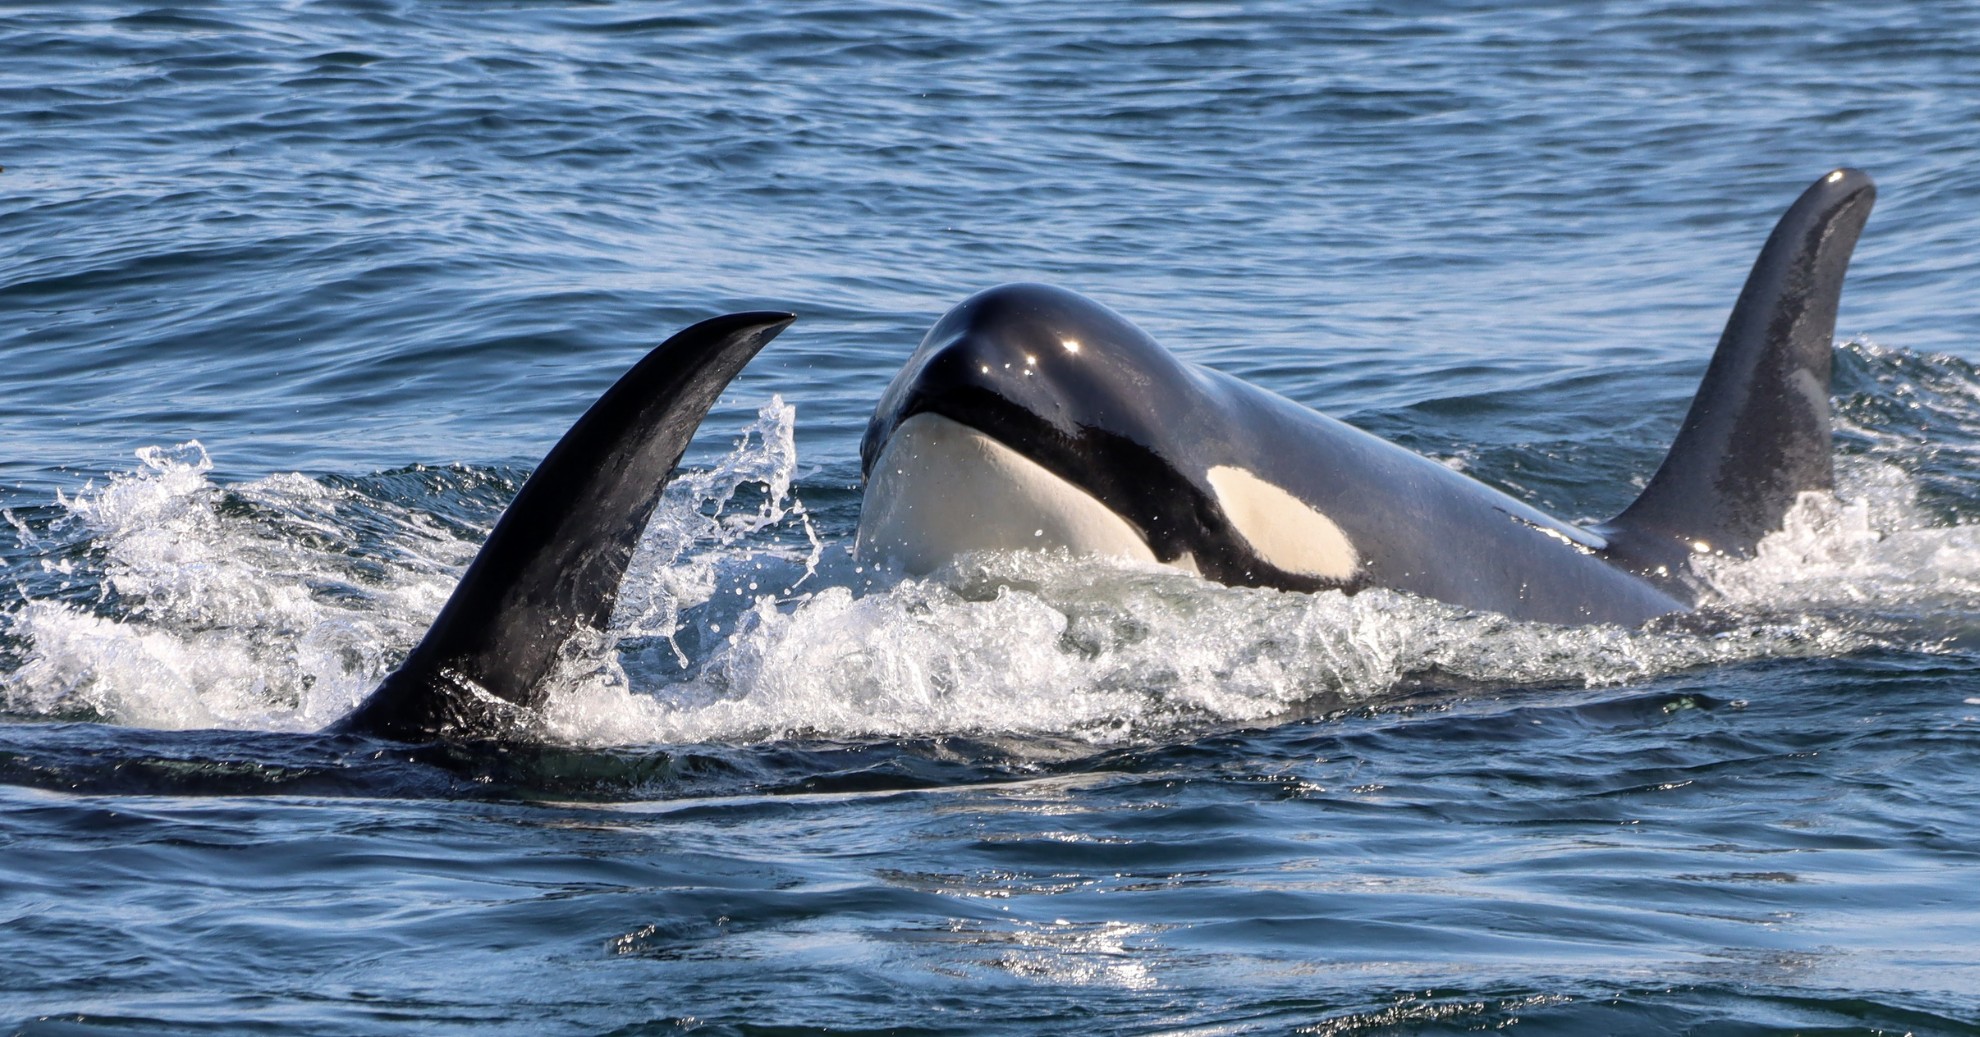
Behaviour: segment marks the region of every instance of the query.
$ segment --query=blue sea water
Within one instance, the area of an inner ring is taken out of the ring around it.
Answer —
[[[1980,1034],[1980,114],[1980,5],[1754,2],[1219,4],[290,1],[0,5],[0,782],[0,1021],[14,1033],[1453,1033]],[[1835,387],[1842,499],[1801,513],[1750,562],[1711,569],[1727,603],[1712,623],[1563,632],[1391,595],[1280,595],[1055,556],[977,559],[924,581],[882,580],[852,557],[860,433],[880,390],[935,317],[978,288],[1024,278],[1071,286],[1134,318],[1173,349],[1399,441],[1571,520],[1623,507],[1662,456],[1760,241],[1800,188],[1837,165],[1866,168],[1882,188],[1842,301]],[[564,681],[533,744],[411,747],[320,734],[416,641],[519,480],[597,393],[674,328],[725,310],[799,313],[711,415],[625,589],[614,656]]]

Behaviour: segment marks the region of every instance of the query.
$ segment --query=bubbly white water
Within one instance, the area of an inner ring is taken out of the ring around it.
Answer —
[[[31,598],[9,617],[13,632],[30,643],[24,664],[1,683],[10,710],[103,718],[122,724],[162,728],[228,727],[309,729],[329,723],[361,698],[410,646],[442,603],[475,547],[448,534],[429,517],[290,473],[225,487],[211,481],[211,460],[198,442],[139,450],[140,469],[57,500],[68,512],[47,534],[55,558],[63,541],[89,543],[102,597],[115,599],[108,611]],[[353,558],[354,537],[344,516],[357,506],[384,514],[397,530],[389,557]],[[44,555],[45,569],[64,566]]]
[[[731,581],[730,589],[765,590],[745,574],[762,570],[761,551],[735,549],[737,544],[792,517],[798,522],[808,548],[801,556],[783,555],[804,569],[783,592],[787,594],[815,574],[823,546],[801,501],[790,495],[798,463],[795,441],[795,408],[776,396],[759,410],[757,420],[742,431],[734,449],[711,470],[683,472],[667,487],[623,580],[611,627],[622,637],[673,637],[681,625],[683,611],[708,602],[722,589],[724,572],[745,573],[739,583]],[[762,502],[752,511],[736,511],[729,507],[744,486],[763,486]],[[682,666],[689,664],[678,644],[671,645]]]
[[[1753,559],[1744,561],[1715,558],[1704,561],[1704,573],[1729,607],[1756,610],[1877,608],[1916,613],[1970,614],[1980,602],[1980,526],[1934,526],[1916,505],[1913,485],[1904,472],[1892,466],[1865,462],[1844,469],[1842,496],[1806,495],[1786,517],[1782,529],[1761,542]]]
[[[541,718],[548,738],[586,745],[912,736],[951,733],[1048,734],[1102,745],[1385,699],[1424,686],[1611,685],[1702,666],[1777,656],[1839,654],[1884,641],[1928,646],[1944,635],[1932,625],[1891,619],[1980,612],[1980,527],[1931,525],[1903,471],[1868,458],[1844,467],[1843,499],[1808,499],[1750,561],[1711,560],[1704,572],[1726,598],[1714,621],[1573,629],[1527,624],[1388,592],[1299,594],[1220,587],[1172,570],[1044,553],[970,557],[931,576],[860,591],[816,578],[827,543],[793,495],[795,409],[773,399],[722,462],[669,487],[626,580],[613,631],[628,646],[663,638],[680,663],[690,662],[676,636],[692,623],[706,627],[701,660],[663,679],[612,658],[560,685]],[[0,681],[8,710],[153,727],[320,728],[359,701],[423,632],[474,546],[421,513],[295,474],[219,486],[202,446],[141,450],[139,469],[58,499],[65,515],[39,534],[16,522],[52,571],[104,589],[100,608],[33,598],[5,617],[25,659]],[[356,546],[357,516],[392,528],[384,552]],[[62,561],[74,543],[88,544],[87,561]]]

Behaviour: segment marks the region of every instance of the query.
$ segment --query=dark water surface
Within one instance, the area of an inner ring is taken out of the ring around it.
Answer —
[[[0,1023],[21,1032],[1008,1033],[1980,1033],[1980,241],[1980,6],[1847,4],[1265,5],[459,3],[345,0],[331,3],[0,5],[0,766]],[[852,558],[860,432],[880,389],[934,318],[975,289],[1022,278],[1066,284],[1116,307],[1176,349],[1421,450],[1572,520],[1616,512],[1661,458],[1760,241],[1801,187],[1839,164],[1867,168],[1882,188],[1842,303],[1835,389],[1843,500],[1803,512],[1750,563],[1712,567],[1727,604],[1707,621],[1563,632],[1386,594],[1290,596],[1057,557],[981,558],[924,581],[884,582]],[[535,745],[409,748],[320,734],[414,642],[520,479],[586,404],[649,347],[691,319],[748,307],[800,313],[713,414],[626,590],[617,656],[564,682]]]

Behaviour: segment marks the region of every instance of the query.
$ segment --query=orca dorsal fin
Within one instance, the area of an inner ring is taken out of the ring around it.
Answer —
[[[1839,298],[1850,256],[1875,200],[1875,185],[1865,172],[1844,168],[1829,173],[1807,188],[1779,221],[1756,260],[1681,429],[1663,463],[1637,500],[1599,530],[1628,561],[1648,567],[1670,564],[1691,553],[1709,551],[1747,557],[1762,537],[1777,529],[1800,493],[1833,489],[1829,398],[1834,329]]]
[[[751,312],[715,317],[682,330],[639,361],[592,405],[553,447],[510,503],[428,631],[401,666],[333,729],[410,741],[449,737],[493,737],[505,733],[520,713],[540,705],[545,684],[570,638],[585,630],[602,632],[612,613],[624,571],[674,469],[718,396],[753,356],[795,318],[789,313]]]

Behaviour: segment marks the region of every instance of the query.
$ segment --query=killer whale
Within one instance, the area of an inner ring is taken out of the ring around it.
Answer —
[[[1524,620],[1568,624],[1630,624],[1694,608],[1710,595],[1688,564],[1695,552],[1747,556],[1802,494],[1833,489],[1828,396],[1836,308],[1850,255],[1874,202],[1875,184],[1861,171],[1839,168],[1809,186],[1778,222],[1752,268],[1683,425],[1667,456],[1636,501],[1609,522],[1581,529],[1438,463],[1233,377],[1183,362],[1118,313],[1068,290],[1037,284],[1009,284],[976,294],[940,318],[880,399],[862,442],[863,501],[857,549],[861,557],[920,573],[969,550],[1050,547],[1163,562],[1223,583],[1297,590],[1389,588]]]
[[[925,569],[965,550],[1052,545],[1174,564],[1223,583],[1305,590],[1388,587],[1518,618],[1563,624],[1632,623],[1693,607],[1708,591],[1690,579],[1687,558],[1698,549],[1747,554],[1801,493],[1832,488],[1827,392],[1835,311],[1850,254],[1875,198],[1868,176],[1844,168],[1813,184],[1779,222],[1755,264],[1675,444],[1639,499],[1609,523],[1582,530],[1425,458],[1232,377],[1182,362],[1114,311],[1067,290],[1019,283],[979,293],[941,318],[882,396],[860,446],[865,487],[857,550]],[[634,548],[692,436],[724,388],[795,316],[758,311],[712,318],[681,331],[640,360],[564,434],[511,502],[425,635],[398,668],[330,731],[410,742],[507,737],[542,703],[550,676],[584,634],[604,632]]]

